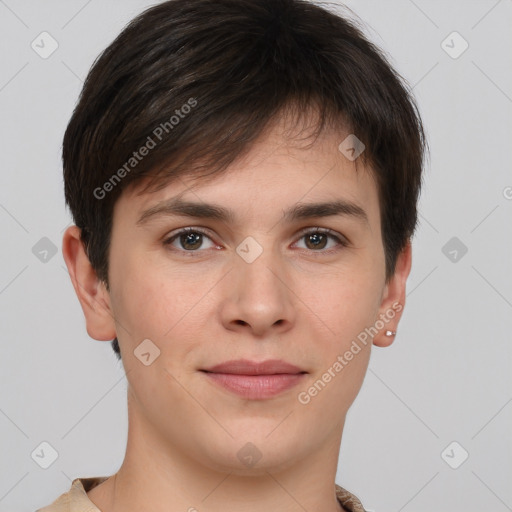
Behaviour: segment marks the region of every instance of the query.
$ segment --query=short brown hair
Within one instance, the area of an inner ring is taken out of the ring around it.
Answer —
[[[412,236],[417,222],[417,203],[421,186],[424,155],[427,146],[420,116],[409,86],[391,66],[381,50],[368,40],[354,21],[306,0],[169,0],[148,9],[133,19],[95,61],[88,75],[63,139],[63,160],[65,196],[92,266],[108,288],[108,257],[114,204],[126,187],[148,178],[150,187],[157,189],[182,175],[204,178],[219,174],[238,157],[244,154],[277,114],[287,110],[299,119],[313,106],[319,114],[317,134],[326,126],[347,127],[366,146],[361,159],[371,165],[378,187],[387,280],[393,275],[398,255]],[[117,337],[111,344],[120,359]]]

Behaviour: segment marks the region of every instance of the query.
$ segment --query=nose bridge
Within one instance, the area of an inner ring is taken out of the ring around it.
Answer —
[[[278,291],[281,287],[281,282],[282,278],[278,280],[278,275],[283,269],[282,262],[277,250],[272,244],[272,237],[269,235],[264,236],[261,234],[247,237],[237,246],[236,251],[239,259],[235,265],[235,271],[244,282],[245,285],[257,290],[260,289],[266,293]]]
[[[271,235],[257,235],[243,240],[236,249],[237,257],[233,264],[233,291],[231,306],[225,312],[229,312],[229,322],[249,324],[255,332],[262,333],[277,323],[281,324],[284,319],[288,325],[292,320],[293,313],[290,294],[291,293],[286,284],[285,267],[281,256],[277,247],[273,246]]]

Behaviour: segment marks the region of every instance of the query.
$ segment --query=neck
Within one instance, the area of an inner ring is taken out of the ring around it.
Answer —
[[[343,425],[338,425],[328,438],[326,442],[307,457],[271,466],[265,466],[262,460],[252,468],[243,470],[219,466],[192,458],[184,447],[173,443],[145,422],[129,394],[129,428],[126,454],[122,465],[117,473],[89,492],[87,497],[103,512],[138,512],[145,509],[155,512],[231,512],[266,512],[277,509],[283,512],[295,512],[307,510],[322,510],[326,512],[339,512],[344,510],[335,497],[335,479]]]

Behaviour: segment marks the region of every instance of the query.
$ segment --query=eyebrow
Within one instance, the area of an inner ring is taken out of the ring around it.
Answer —
[[[185,201],[179,198],[172,198],[163,201],[144,211],[136,222],[137,225],[142,225],[146,223],[151,219],[163,216],[182,216],[194,218],[205,218],[217,220],[224,222],[234,222],[235,218],[235,213],[231,210],[220,205],[198,202]],[[334,216],[348,216],[369,224],[368,216],[363,208],[355,203],[344,199],[340,199],[327,202],[303,203],[298,203],[287,210],[283,210],[283,217],[285,221],[290,222],[305,219]]]

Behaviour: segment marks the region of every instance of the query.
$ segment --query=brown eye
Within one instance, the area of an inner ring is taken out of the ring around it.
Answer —
[[[213,243],[207,234],[197,228],[186,228],[177,232],[163,242],[167,246],[172,246],[174,250],[185,252],[199,252],[198,250],[202,248],[204,249],[204,243],[205,239],[209,240]],[[176,241],[177,245],[173,245]]]
[[[302,233],[299,240],[305,240],[305,248],[312,252],[327,253],[338,250],[349,245],[345,238],[336,234],[329,229],[322,229],[318,228],[316,229],[307,231]],[[335,242],[334,247],[327,247],[330,239]]]
[[[200,247],[202,243],[202,234],[196,233],[187,233],[179,236],[180,243],[183,248],[188,249],[196,249]]]
[[[306,241],[306,245],[311,249],[321,249],[325,248],[328,238],[326,234],[322,233],[312,233],[304,236]]]
[[[301,233],[299,240],[304,240],[305,249],[306,249],[310,252],[315,252],[321,254],[327,254],[341,249],[344,247],[348,247],[349,243],[347,239],[342,235],[336,233],[330,229],[325,229],[318,228],[314,229],[306,230]],[[334,246],[327,247],[330,240],[335,241]]]

